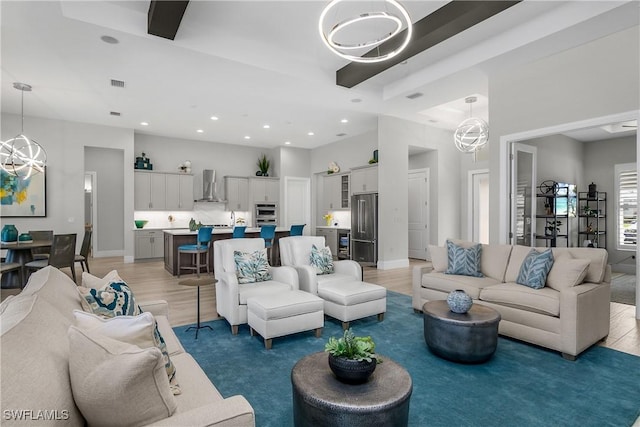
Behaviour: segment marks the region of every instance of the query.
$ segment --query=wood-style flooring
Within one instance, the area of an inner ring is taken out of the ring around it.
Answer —
[[[169,274],[165,269],[162,260],[130,263],[124,263],[122,257],[113,258],[94,258],[89,261],[92,274],[101,277],[113,269],[117,270],[119,274],[131,287],[138,301],[157,299],[163,299],[169,302],[169,320],[173,326],[196,323],[196,288],[177,284],[182,279],[196,277],[192,275],[182,275],[180,279]],[[611,303],[611,323],[609,336],[599,345],[640,356],[640,320],[635,319],[635,306],[616,303]],[[392,291],[408,295],[412,295],[412,268],[422,261],[411,260],[410,267],[390,270],[380,270],[370,267],[363,268],[365,281],[381,285]],[[201,287],[201,321],[216,320],[215,299],[215,290],[213,285]],[[19,290],[3,290],[1,294],[2,299],[11,294],[19,293]],[[77,273],[80,278],[80,269]]]

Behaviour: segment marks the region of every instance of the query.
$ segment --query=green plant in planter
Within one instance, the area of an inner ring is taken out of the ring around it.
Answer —
[[[257,162],[257,165],[259,169],[263,176],[268,176],[268,171],[270,167],[270,162],[268,158],[267,158],[265,154],[262,154],[259,158]]]
[[[550,221],[548,220],[545,227],[545,231],[547,235],[553,235],[553,236],[557,235],[560,230],[560,226],[562,225],[562,221],[558,220],[552,220]]]
[[[344,331],[343,337],[339,338],[331,337],[325,346],[325,351],[336,357],[340,357],[358,361],[365,361],[370,362],[374,360],[378,363],[382,363],[382,359],[375,354],[375,344],[373,340],[370,336],[355,336],[350,328]]]

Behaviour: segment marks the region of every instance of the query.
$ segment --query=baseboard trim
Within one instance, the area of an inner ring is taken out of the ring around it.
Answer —
[[[406,259],[402,259],[387,261],[378,261],[377,264],[377,268],[381,270],[386,270],[390,269],[403,268],[409,267],[409,260],[407,257]]]
[[[611,266],[612,272],[626,273],[625,274],[635,275],[636,273],[636,268],[635,264],[614,264]]]
[[[92,256],[96,258],[109,257],[113,257],[124,256],[124,251],[122,250],[113,250],[109,251],[99,251],[95,252]]]

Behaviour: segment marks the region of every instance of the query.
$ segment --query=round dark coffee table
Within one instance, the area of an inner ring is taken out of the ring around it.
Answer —
[[[423,306],[424,330],[424,338],[427,345],[434,354],[452,361],[467,363],[479,363],[488,360],[495,352],[497,347],[498,327],[501,316],[496,310],[479,304],[474,304],[468,312],[464,314],[453,313],[445,300],[436,300],[427,302]]]
[[[327,352],[318,352],[305,357],[296,363],[291,372],[291,378],[293,393],[294,426],[330,426],[334,427],[373,426],[406,426],[408,422],[409,403],[412,391],[412,380],[407,371],[398,364],[382,355],[383,363],[378,364],[375,371],[366,383],[353,385],[340,382],[329,368]]]

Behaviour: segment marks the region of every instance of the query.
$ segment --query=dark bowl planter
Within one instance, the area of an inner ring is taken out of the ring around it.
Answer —
[[[336,357],[329,353],[328,359],[329,365],[338,380],[351,384],[359,384],[367,381],[370,376],[374,371],[376,367],[377,362],[374,358],[370,361],[358,361],[341,357]]]

